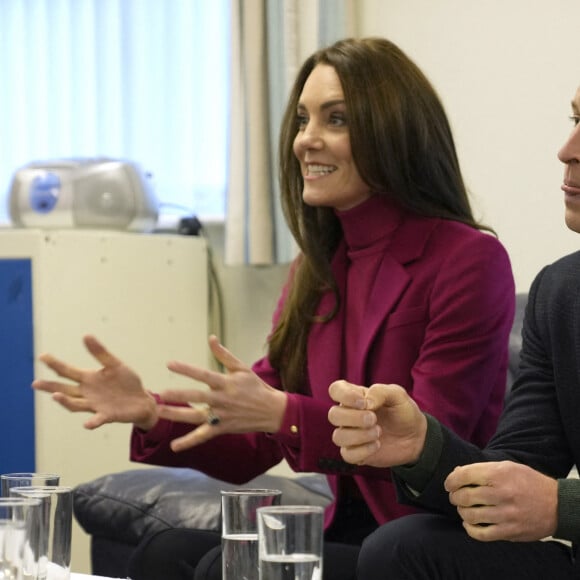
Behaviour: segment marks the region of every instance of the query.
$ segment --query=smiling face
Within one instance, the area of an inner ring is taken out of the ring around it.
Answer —
[[[305,83],[301,93],[297,109],[298,130],[293,147],[294,153],[299,161],[304,182],[303,197],[304,202],[309,205],[331,207],[341,210],[349,209],[359,204],[371,195],[369,186],[362,180],[352,157],[346,107],[342,88],[338,75],[332,66],[319,64],[312,70]]]
[[[560,150],[558,156],[561,161],[566,164],[562,189],[565,194],[565,221],[567,226],[575,232],[580,233],[580,87],[579,87],[572,102],[572,119],[574,123],[574,129],[566,142]]]

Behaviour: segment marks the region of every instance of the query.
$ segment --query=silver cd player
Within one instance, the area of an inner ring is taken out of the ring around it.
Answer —
[[[82,228],[126,230],[142,232],[153,230],[157,222],[159,207],[149,176],[135,163],[130,161],[103,157],[99,158],[75,158],[32,162],[18,169],[13,176],[9,197],[9,211],[13,225],[17,227],[38,228]]]

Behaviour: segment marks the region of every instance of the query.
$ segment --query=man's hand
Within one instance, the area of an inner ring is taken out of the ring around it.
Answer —
[[[445,480],[445,488],[449,493],[450,502],[456,506],[468,534],[475,539],[482,541],[506,540],[515,541],[536,541],[553,534],[557,526],[557,502],[558,486],[557,481],[540,473],[525,465],[509,461],[478,463],[457,467]]]
[[[356,385],[340,380],[331,384],[329,390],[330,397],[339,404],[330,408],[328,416],[330,423],[337,427],[333,433],[333,442],[341,448],[341,454],[344,460],[350,463],[380,467],[387,467],[416,462],[423,449],[427,427],[426,418],[405,390],[397,385],[376,384],[368,388]]]

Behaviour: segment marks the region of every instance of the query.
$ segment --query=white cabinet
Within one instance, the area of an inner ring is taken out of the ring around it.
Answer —
[[[44,378],[56,376],[38,362],[38,355],[46,351],[74,365],[94,369],[98,363],[83,349],[82,336],[93,333],[116,355],[138,371],[146,387],[153,391],[191,386],[191,382],[166,370],[166,362],[175,358],[208,367],[210,359],[207,338],[209,332],[208,297],[208,258],[205,240],[197,237],[162,234],[146,234],[85,230],[45,230],[9,229],[0,231],[0,263],[30,263],[32,316],[31,375]],[[70,413],[59,406],[45,393],[34,393],[34,418],[36,470],[59,472],[63,484],[75,485],[107,473],[140,466],[129,462],[129,425],[107,425],[91,432],[82,427],[87,415]],[[10,304],[10,296],[25,292],[26,284],[7,281],[3,305]],[[4,349],[21,348],[26,340],[26,332],[24,338],[14,341],[6,333],[0,342]],[[19,389],[30,389],[27,372],[11,378],[13,386],[24,378],[27,384],[18,385]],[[25,396],[30,391],[18,390]],[[4,441],[14,442],[13,436]]]

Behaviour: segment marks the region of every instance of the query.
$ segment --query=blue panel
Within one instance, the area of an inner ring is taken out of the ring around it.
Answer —
[[[33,391],[30,387],[34,374],[33,320],[32,279],[30,259],[0,259],[0,370],[0,467],[0,472],[35,471],[34,422],[34,404]]]

